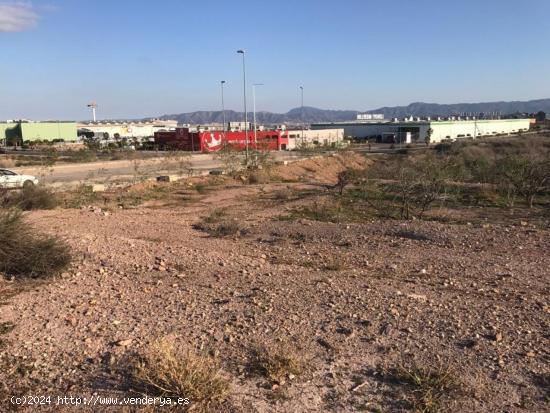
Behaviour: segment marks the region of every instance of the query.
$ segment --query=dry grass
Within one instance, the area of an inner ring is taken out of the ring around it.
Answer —
[[[347,260],[345,256],[341,254],[336,254],[326,259],[324,263],[322,268],[328,271],[342,271],[348,268],[347,261]]]
[[[2,201],[3,207],[16,207],[26,211],[30,210],[49,209],[54,209],[58,203],[56,196],[50,191],[43,187],[29,186],[30,187],[25,187],[20,191],[7,194],[3,197]]]
[[[443,407],[450,402],[458,398],[463,390],[458,374],[455,369],[448,364],[441,362],[434,364],[421,364],[415,361],[411,362],[402,361],[396,367],[384,369],[384,374],[388,377],[406,386],[408,390],[406,400],[411,406],[414,412],[421,413],[436,413],[442,411]]]
[[[148,346],[143,352],[139,354],[133,366],[132,373],[132,381],[137,391],[152,396],[169,398],[173,399],[186,398],[190,401],[190,410],[197,412],[217,411],[214,407],[225,401],[229,394],[230,388],[228,381],[223,377],[217,363],[211,358],[200,356],[190,351],[184,351],[176,348],[171,340],[165,338],[157,341]]]
[[[71,258],[68,246],[58,238],[38,233],[28,224],[23,220],[20,212],[16,210],[0,211],[0,272],[10,276],[38,278],[56,274],[62,271],[69,265]]]
[[[251,370],[267,378],[273,385],[284,385],[289,380],[291,380],[303,373],[305,369],[306,363],[303,357],[292,347],[288,344],[282,343],[277,343],[273,344],[263,344],[255,346],[252,351],[252,359]]]
[[[243,235],[247,232],[246,228],[242,227],[236,219],[227,217],[225,211],[218,209],[215,210],[209,215],[203,218],[200,222],[193,225],[194,228],[207,233],[213,237],[220,237],[218,238]]]

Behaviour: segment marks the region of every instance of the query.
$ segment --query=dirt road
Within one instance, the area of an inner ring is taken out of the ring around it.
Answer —
[[[73,186],[82,183],[98,183],[113,184],[126,182],[137,177],[142,179],[164,174],[172,174],[177,175],[182,172],[177,160],[164,157],[147,159],[107,161],[83,163],[73,163],[59,164],[47,169],[35,166],[10,168],[18,173],[37,176],[43,182],[51,186],[59,187]],[[194,154],[190,156],[191,167],[195,175],[207,174],[210,170],[222,167],[221,162],[209,154]],[[278,152],[273,154],[273,159],[277,161],[296,159],[300,159],[304,156],[286,152]]]

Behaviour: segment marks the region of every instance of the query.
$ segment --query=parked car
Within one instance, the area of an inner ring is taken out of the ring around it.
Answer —
[[[35,185],[39,182],[37,178],[33,176],[29,175],[21,175],[9,170],[5,169],[0,169],[0,188],[19,188],[30,187]]]

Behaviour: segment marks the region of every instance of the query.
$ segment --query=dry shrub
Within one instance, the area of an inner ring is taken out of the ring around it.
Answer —
[[[332,271],[342,271],[346,269],[347,268],[347,264],[346,257],[342,255],[338,254],[328,258],[324,263],[323,267],[325,270]]]
[[[296,218],[305,218],[322,222],[340,222],[344,220],[343,216],[345,212],[340,201],[331,199],[325,199],[317,198],[312,204],[301,207],[296,214]]]
[[[20,191],[12,194],[11,196],[5,196],[3,203],[5,207],[16,207],[26,211],[35,210],[54,209],[58,203],[56,196],[49,190],[43,187],[31,186],[27,186]]]
[[[274,343],[257,345],[252,349],[252,359],[251,370],[267,378],[272,384],[281,385],[285,384],[288,379],[292,379],[304,372],[306,363],[302,355],[299,354],[294,347],[284,343]]]
[[[233,218],[227,218],[225,212],[222,210],[214,210],[210,215],[204,218],[198,223],[193,226],[194,228],[207,233],[211,236],[216,237],[224,237],[237,236],[246,234],[247,230],[241,226],[237,220]]]
[[[294,196],[294,192],[289,188],[288,187],[286,188],[274,191],[272,195],[272,199],[274,200],[281,201],[287,201],[292,200]]]
[[[260,170],[256,170],[256,171],[251,172],[249,176],[248,177],[248,183],[251,184],[265,184],[270,182],[270,178],[269,174],[265,171]]]
[[[211,214],[204,218],[203,219],[202,221],[206,223],[212,224],[213,223],[217,223],[223,220],[226,215],[225,211],[222,209],[216,209],[211,212]]]
[[[223,377],[217,364],[213,359],[198,355],[191,351],[184,351],[175,347],[172,341],[167,338],[163,338],[151,344],[142,351],[138,356],[132,367],[132,381],[137,391],[151,396],[168,398],[172,399],[187,398],[190,402],[190,410],[196,411],[217,411],[211,407],[225,401],[229,394],[230,388],[228,381]]]
[[[14,210],[0,211],[0,272],[10,276],[38,278],[56,274],[62,271],[70,264],[71,258],[68,246],[58,238],[38,233],[22,219],[21,212]]]
[[[91,185],[86,185],[82,184],[73,190],[65,193],[63,201],[65,208],[80,208],[83,206],[88,206],[98,201],[99,199],[99,195],[97,192],[93,192]]]
[[[239,235],[244,234],[245,231],[240,225],[236,219],[230,219],[221,222],[215,225],[208,230],[209,234],[216,237],[226,237]]]
[[[440,412],[445,405],[458,398],[464,390],[463,385],[460,381],[458,374],[451,365],[440,362],[433,364],[421,364],[416,361],[401,361],[398,365],[392,368],[386,368],[384,372],[386,376],[402,384],[406,385],[409,391],[406,397],[406,401],[410,403],[414,411],[420,413],[435,413]]]

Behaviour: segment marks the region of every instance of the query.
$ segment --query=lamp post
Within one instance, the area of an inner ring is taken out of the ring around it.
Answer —
[[[256,91],[256,86],[261,86],[264,84],[260,83],[257,83],[253,84],[253,112],[254,132],[254,139],[255,149],[257,152],[257,131],[256,112],[256,96],[255,89]]]
[[[244,110],[245,132],[245,137],[246,159],[246,166],[248,166],[249,158],[248,132],[247,118],[246,95],[246,77],[245,54],[245,50],[238,50],[237,53],[242,54],[243,76],[243,92]]]
[[[300,86],[301,94],[301,117],[302,135],[302,147],[304,144],[304,118],[303,114],[304,110],[304,90],[303,86]]]
[[[221,86],[221,99],[222,109],[223,129],[223,133],[224,139],[225,141],[226,122],[225,116],[224,97],[224,85],[226,82],[225,80],[221,80],[220,84]]]

